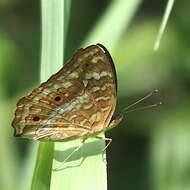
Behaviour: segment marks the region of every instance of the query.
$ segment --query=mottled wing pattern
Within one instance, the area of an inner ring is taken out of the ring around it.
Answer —
[[[115,109],[116,101],[116,77],[114,65],[108,52],[102,45],[98,44],[99,45],[92,45],[84,49],[80,49],[75,53],[73,57],[59,72],[55,74],[28,95],[20,99],[17,104],[17,108],[15,113],[15,117],[12,123],[15,130],[15,136],[19,136],[41,140],[62,141],[93,134],[104,130],[108,125]]]

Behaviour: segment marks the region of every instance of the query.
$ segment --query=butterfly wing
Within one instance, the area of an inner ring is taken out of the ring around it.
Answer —
[[[12,124],[15,130],[15,136],[21,136],[41,140],[45,140],[60,141],[92,134],[104,130],[109,123],[115,109],[116,101],[116,77],[114,65],[108,52],[102,45],[98,44],[99,45],[92,45],[84,49],[79,49],[68,63],[58,72],[51,77],[28,95],[20,99],[17,105],[17,109],[15,113],[15,117]]]

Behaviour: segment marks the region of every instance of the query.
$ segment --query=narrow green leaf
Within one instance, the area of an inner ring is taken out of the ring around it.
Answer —
[[[57,190],[61,187],[64,189],[101,189],[107,189],[107,181],[106,166],[102,159],[101,151],[105,145],[104,141],[89,139],[84,147],[72,157],[70,162],[65,163],[66,169],[52,173],[51,189]],[[50,6],[48,6],[48,0],[42,0],[42,39],[42,64],[41,77],[43,82],[52,71],[52,73],[59,69],[62,63],[63,57],[63,40],[59,40],[64,36],[63,24],[58,36],[53,29],[62,26],[59,21],[64,18],[64,21],[62,20],[62,24],[64,23],[67,28],[68,24],[68,13],[64,12],[63,6],[69,7],[65,4],[60,5],[59,3],[63,1],[52,1]],[[138,1],[134,1],[133,6],[131,6],[131,2],[127,4],[124,0],[119,1],[114,1],[108,9],[103,18],[103,25],[105,24],[108,29],[113,29],[113,16],[106,18],[106,14],[113,15],[119,15],[121,16],[116,18],[123,21],[117,23],[118,30],[113,32],[113,39],[111,35],[112,45],[118,40],[125,27],[128,22],[127,21],[123,22],[125,19],[129,21],[133,14]],[[51,151],[52,143],[41,143],[38,153],[38,157],[33,180],[33,189],[42,189],[40,188],[48,189],[50,180],[50,174],[45,177],[41,174],[50,172],[51,164]],[[55,153],[54,168],[60,165],[64,158],[80,144],[79,140],[63,143],[55,143]],[[101,25],[93,30],[99,32],[96,35],[97,41],[105,44],[110,39],[108,35],[103,35],[105,28]],[[94,32],[93,31],[88,40],[96,41],[95,37],[93,37]],[[52,15],[55,10],[55,4],[59,4],[59,8],[57,7],[56,13],[54,13],[54,18]],[[61,62],[57,67],[51,66],[52,62],[54,63]],[[132,13],[123,15],[129,15],[124,18],[120,11],[125,13],[128,12]],[[46,164],[46,168],[42,167],[45,162],[45,157],[48,161]],[[45,29],[43,25],[45,22],[47,25],[47,19],[49,22]],[[43,31],[49,31],[49,36],[44,33]],[[133,11],[129,11],[128,7],[133,7]],[[55,43],[51,42],[52,36]],[[47,152],[46,147],[49,151],[48,155]],[[61,48],[62,52],[59,52]],[[61,6],[61,11],[59,11]],[[58,48],[56,52],[56,47]]]
[[[113,0],[107,10],[100,19],[98,23],[95,26],[92,31],[86,39],[84,43],[83,42],[84,45],[100,43],[104,44],[104,45],[110,49],[113,49],[123,33],[128,27],[136,12],[142,1],[143,0]]]
[[[0,91],[0,98],[1,102],[0,111],[1,123],[0,121],[1,126],[0,139],[0,166],[1,170],[0,175],[0,189],[12,190],[12,187],[17,185],[17,176],[18,176],[17,172],[19,168],[19,157],[16,150],[17,150],[15,146],[15,142],[11,135],[12,135],[12,130],[10,126],[10,122],[11,118],[10,119],[11,114],[10,110],[7,108],[11,107],[10,102],[8,105],[8,101],[1,96],[1,89]]]
[[[39,189],[44,190],[49,189],[50,183],[52,166],[53,152],[53,147],[54,147],[52,142],[41,142],[39,145],[37,156],[36,167],[35,165],[35,170],[32,183],[32,188],[30,189],[34,190]]]
[[[163,35],[164,31],[166,27],[167,21],[168,23],[169,16],[171,12],[174,2],[174,0],[168,0],[165,12],[161,22],[160,28],[158,32],[154,46],[154,50],[157,51],[159,47],[161,39]]]
[[[70,12],[71,4],[71,0],[65,0],[64,3],[64,19],[63,17],[64,21],[64,27],[63,25],[64,29],[64,41],[66,44],[66,39],[68,31],[69,22],[70,18],[69,20],[70,16]]]
[[[38,150],[37,142],[32,142],[29,147],[25,158],[21,165],[19,169],[20,173],[20,176],[18,176],[17,184],[18,188],[16,189],[21,190],[27,190],[31,188],[31,181],[33,177],[33,174],[35,166],[36,157]],[[19,180],[21,179],[26,179],[24,180]]]
[[[106,165],[102,159],[102,150],[105,146],[105,142],[98,140],[94,138],[89,138],[81,150],[75,153],[70,159],[70,160],[62,165],[64,169],[56,172],[52,172],[51,190],[59,190],[60,188],[65,189],[74,190],[78,189],[79,190],[95,190],[99,189],[103,190],[107,189],[107,176]],[[98,23],[87,38],[83,44],[84,47],[90,44],[95,44],[99,42],[107,46],[109,50],[113,48],[121,35],[124,31],[132,18],[141,0],[126,1],[124,0],[114,0],[110,5]],[[53,168],[59,167],[67,156],[77,147],[79,146],[82,140],[80,139],[74,141],[59,143],[55,143],[55,148],[54,161]],[[113,26],[113,23],[117,23],[117,27]],[[103,134],[100,135],[103,136]]]
[[[63,15],[64,1],[60,0],[41,0],[42,12],[42,41],[41,64],[41,82],[47,80],[50,76],[56,72],[62,67],[63,61],[63,43],[64,45],[63,37],[64,32],[63,23],[64,25],[63,19]],[[52,168],[53,152],[53,147],[54,147],[52,142],[44,142],[39,144],[38,154],[37,158],[36,165],[33,177],[32,186],[32,190],[40,189],[41,190],[45,190],[50,188],[51,172]]]
[[[63,10],[64,6],[64,2],[60,0],[41,0],[42,4],[42,41],[41,62],[41,82],[47,80],[50,76],[56,72],[62,67],[63,63],[63,56],[64,30],[63,25],[64,27],[64,23],[63,19],[64,15]]]

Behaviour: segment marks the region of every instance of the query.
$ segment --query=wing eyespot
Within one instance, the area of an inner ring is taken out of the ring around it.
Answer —
[[[53,99],[58,102],[61,100],[61,97],[59,96],[57,96]]]
[[[91,63],[89,62],[88,61],[85,65],[85,66],[88,70],[89,67],[91,67]]]
[[[33,122],[34,121],[36,122],[40,120],[40,117],[38,116],[34,116],[33,118]]]

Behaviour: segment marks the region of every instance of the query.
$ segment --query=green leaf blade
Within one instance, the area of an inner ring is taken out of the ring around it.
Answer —
[[[64,36],[64,30],[63,26],[64,24],[63,19],[64,11],[63,13],[64,6],[64,2],[55,0],[41,0],[42,16],[42,39],[41,62],[41,70],[40,77],[42,82],[46,81],[50,76],[56,72],[62,67],[63,63]],[[46,190],[50,189],[51,176],[52,170],[53,155],[54,147],[54,142],[40,142],[37,157],[36,164],[33,177],[31,190],[39,189]]]

